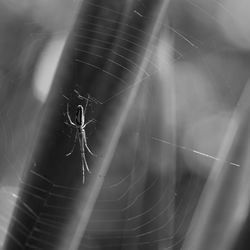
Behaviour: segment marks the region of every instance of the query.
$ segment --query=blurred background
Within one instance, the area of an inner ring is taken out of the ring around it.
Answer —
[[[147,46],[137,52],[142,56],[148,57],[144,75],[145,79],[132,103],[116,147],[110,168],[98,195],[97,202],[93,205],[90,219],[79,249],[212,249],[249,249],[247,238],[249,227],[249,194],[250,180],[248,152],[249,146],[248,120],[249,110],[248,90],[250,57],[250,41],[249,20],[250,2],[246,0],[172,0],[168,3],[153,43],[149,39],[150,55]],[[56,70],[62,59],[62,52],[69,38],[76,35],[70,32],[77,23],[77,15],[81,8],[81,1],[73,0],[34,1],[24,0],[0,0],[0,179],[0,246],[4,245],[8,232],[16,202],[19,198],[20,184],[30,165],[29,162],[35,148],[42,147],[46,141],[36,139],[47,127],[41,126],[41,121],[50,124],[54,122],[43,113],[48,109],[48,100]],[[154,23],[155,16],[144,17],[141,13],[148,8],[147,1],[139,1],[127,0],[122,3],[125,9],[135,1],[138,7],[123,14]],[[137,64],[125,67],[125,84],[140,74]],[[112,118],[123,110],[118,104],[104,114],[108,125],[113,126]],[[120,1],[107,1],[102,3],[102,7],[120,11]],[[102,98],[102,93],[110,91],[110,99],[121,93],[101,88],[97,99],[105,103],[108,98]],[[69,151],[73,144],[74,133],[63,131],[64,136],[68,138],[65,146]],[[74,155],[71,167],[81,169],[79,157]],[[108,140],[111,136],[105,133],[97,136],[98,142]],[[70,179],[70,182],[81,182],[80,171]],[[138,43],[136,32],[134,36],[127,37],[131,42]],[[89,185],[86,192],[91,197],[94,180],[93,185]],[[127,58],[128,66],[133,64],[132,56]],[[96,50],[90,50],[92,54],[103,56]],[[65,100],[69,100],[73,95],[70,91]],[[96,118],[98,131],[98,115],[90,110]],[[94,109],[97,102],[92,102],[90,109]],[[153,35],[146,29],[145,37]],[[36,249],[55,249],[50,246]],[[106,19],[116,19],[114,11],[114,18],[107,15]],[[93,59],[92,65],[99,67]],[[87,95],[79,89],[81,96]],[[91,148],[95,148],[95,143],[91,142]],[[107,39],[100,34],[99,39]],[[134,21],[134,29],[138,28]],[[120,92],[126,91],[125,86]]]

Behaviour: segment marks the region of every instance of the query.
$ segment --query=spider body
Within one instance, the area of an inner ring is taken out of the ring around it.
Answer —
[[[74,144],[72,149],[70,153],[67,154],[67,156],[71,154],[73,152],[74,148],[77,138],[78,138],[80,149],[82,165],[83,179],[83,184],[85,181],[85,170],[87,170],[90,174],[90,171],[86,160],[85,151],[85,147],[91,155],[94,155],[89,148],[87,144],[86,134],[85,129],[86,126],[92,122],[94,121],[92,120],[91,120],[85,123],[85,113],[87,106],[87,102],[86,105],[85,110],[82,105],[78,105],[77,108],[75,118],[75,124],[72,120],[69,114],[69,107],[67,103],[67,115],[69,123],[66,123],[70,126],[75,128],[76,130],[76,134]]]
[[[84,125],[85,121],[85,113],[82,105],[78,105],[77,108],[75,119],[75,123],[77,126],[81,126],[82,127]]]

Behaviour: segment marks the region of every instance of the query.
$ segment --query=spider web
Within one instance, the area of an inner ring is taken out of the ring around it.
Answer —
[[[15,205],[15,210],[12,215],[10,227],[0,227],[6,234],[8,241],[8,249],[59,249],[60,244],[67,244],[67,240],[73,238],[69,231],[76,232],[70,226],[79,205],[79,199],[85,200],[92,194],[91,185],[81,186],[81,161],[79,151],[79,145],[75,147],[72,157],[66,158],[67,150],[73,142],[74,134],[64,123],[66,119],[65,98],[74,106],[90,94],[90,104],[86,116],[87,120],[93,117],[97,120],[96,125],[86,130],[91,149],[99,150],[97,146],[107,139],[108,134],[94,134],[107,124],[112,127],[113,117],[119,113],[124,101],[134,89],[133,80],[141,74],[138,91],[126,118],[100,192],[94,205],[91,209],[91,217],[87,219],[88,223],[79,243],[79,249],[181,249],[191,219],[205,181],[206,180],[187,170],[183,155],[184,152],[195,158],[204,158],[212,165],[214,161],[222,161],[218,157],[190,146],[178,143],[178,131],[166,129],[163,88],[159,78],[161,70],[155,52],[163,38],[158,33],[152,34],[129,23],[117,33],[117,27],[124,25],[124,18],[144,19],[148,23],[152,22],[153,17],[144,15],[146,6],[139,0],[136,9],[125,14],[116,10],[116,3],[111,7],[107,4],[90,1],[85,1],[85,5],[101,12],[102,17],[88,12],[84,20],[77,27],[72,35],[76,40],[76,44],[73,48],[74,54],[74,67],[84,68],[86,79],[91,82],[93,75],[97,75],[102,84],[96,92],[90,85],[85,96],[80,83],[71,92],[62,87],[60,103],[60,120],[63,127],[56,128],[56,136],[63,137],[64,146],[58,150],[65,162],[58,163],[69,175],[62,184],[59,178],[55,178],[57,171],[47,174],[42,174],[41,168],[35,164],[42,164],[38,156],[30,169],[25,169],[25,177],[14,169],[15,174],[20,182],[20,192],[15,192],[7,186],[2,188],[2,192],[7,198],[10,207]],[[160,34],[168,34],[169,30],[185,43],[190,50],[199,50],[199,46],[175,29],[165,24],[161,27]],[[183,53],[169,45],[173,55],[168,63],[174,64],[183,59]],[[42,141],[48,148],[56,146],[53,137],[50,142]],[[1,220],[6,224],[6,206],[1,213]],[[227,161],[228,167],[240,167],[237,162]],[[103,115],[98,112],[104,106],[108,106],[108,112]],[[105,157],[97,151],[97,162],[102,162]],[[93,157],[87,156],[90,166],[95,166]],[[124,100],[116,107],[112,106],[120,99]],[[5,121],[1,120],[2,130],[5,130]],[[145,45],[145,40],[150,40],[150,45]],[[93,137],[97,138],[98,143],[94,143]],[[70,170],[65,168],[70,162]],[[102,118],[107,115],[107,122]],[[119,87],[112,87],[115,83]],[[232,90],[226,85],[227,90]]]

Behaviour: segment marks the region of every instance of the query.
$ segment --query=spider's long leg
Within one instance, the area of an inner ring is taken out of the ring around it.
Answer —
[[[93,153],[88,146],[86,136],[85,130],[83,134],[84,145],[87,149],[90,154],[94,156],[95,156],[97,155]]]
[[[82,156],[82,158],[85,164],[85,167],[88,172],[88,173],[92,173],[91,172],[88,166],[85,155],[84,153]]]
[[[94,120],[96,119],[92,119],[90,120],[83,125],[82,127],[83,129],[89,124],[96,121]]]
[[[69,106],[67,102],[67,116],[70,123],[70,125],[75,126],[76,126],[72,121],[70,116],[69,113]]]
[[[85,182],[85,171],[84,164],[82,161],[82,179],[83,185]]]
[[[66,122],[63,123],[67,125],[68,125],[68,126],[76,128],[75,127],[75,126],[71,124],[66,121]]]
[[[83,180],[82,181],[84,185],[85,182],[85,174],[83,172]]]
[[[84,112],[85,113],[86,113],[89,100],[89,94],[85,105]]]
[[[85,150],[84,146],[85,148],[84,140],[85,134],[81,134],[83,135],[79,136],[80,152],[81,152],[82,166],[84,169],[85,167],[89,174],[90,173],[92,172],[89,169],[85,154]]]
[[[85,156],[84,152],[84,148],[82,148],[82,145],[80,135],[79,137],[80,151],[81,155],[82,169],[82,179],[84,185],[85,181],[85,166],[87,170],[89,170],[88,167]]]
[[[74,143],[71,151],[65,155],[67,156],[71,155],[73,153],[77,139],[77,131],[75,134]]]

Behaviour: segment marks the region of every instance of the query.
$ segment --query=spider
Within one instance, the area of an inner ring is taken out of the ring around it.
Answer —
[[[74,149],[77,139],[78,137],[79,142],[81,157],[82,164],[83,180],[83,184],[85,181],[85,171],[86,169],[88,173],[91,173],[88,166],[86,159],[85,152],[85,147],[91,155],[95,156],[95,155],[89,148],[87,144],[87,142],[85,128],[90,123],[95,121],[96,120],[92,119],[85,123],[85,116],[88,103],[88,98],[84,109],[82,105],[78,105],[77,108],[75,118],[75,122],[73,122],[70,116],[69,111],[69,106],[67,102],[67,116],[69,123],[66,122],[66,124],[76,129],[76,132],[73,146],[72,150],[65,156],[68,156],[73,153]]]

